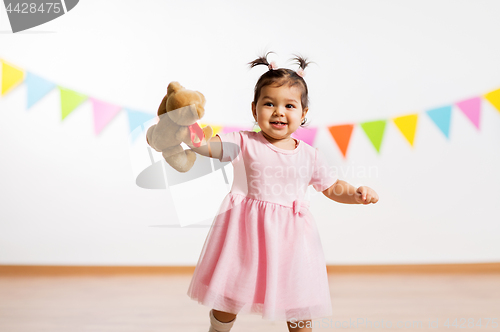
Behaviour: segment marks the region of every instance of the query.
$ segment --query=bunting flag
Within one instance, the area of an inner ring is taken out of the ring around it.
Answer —
[[[253,130],[253,129],[246,126],[245,127],[235,126],[224,126],[222,129],[222,133],[228,133],[238,131],[242,131]]]
[[[500,89],[498,89],[496,90],[486,94],[485,97],[500,113]]]
[[[476,97],[458,102],[456,104],[459,108],[467,117],[474,125],[479,131],[480,127],[480,119],[481,105],[481,101],[480,97]]]
[[[127,114],[132,141],[145,133],[144,124],[156,118],[155,114],[132,109],[113,104],[61,86],[35,74],[17,67],[10,63],[0,59],[1,65],[1,96],[7,95],[23,82],[26,86],[26,109],[29,109],[57,87],[60,95],[61,118],[63,120],[83,103],[89,100],[93,107],[94,131],[97,136],[123,109]],[[482,99],[486,99],[500,113],[500,88],[482,95],[459,101],[455,103],[437,108],[433,108],[425,111],[439,131],[448,139],[450,138],[451,119],[454,105],[459,109],[476,128],[480,130]],[[352,135],[355,126],[360,126],[377,152],[380,153],[386,125],[388,119],[379,119],[379,120],[347,124],[325,126],[345,159],[346,158]],[[391,118],[399,130],[412,148],[414,145],[419,113]],[[319,127],[299,127],[291,136],[302,141],[309,145],[313,146]],[[204,122],[201,127],[209,125],[213,128],[213,136],[219,133],[225,133],[243,130],[252,130],[259,133],[260,129],[257,125],[249,126],[230,126],[214,125]]]
[[[299,140],[303,141],[309,145],[313,146],[314,140],[316,136],[317,128],[313,127],[299,127],[291,136]]]
[[[74,91],[69,89],[64,88],[59,86],[60,94],[61,105],[61,109],[62,121],[74,110],[88,98],[87,96]]]
[[[354,128],[354,124],[347,124],[343,125],[339,125],[327,127],[330,133],[345,158],[346,158],[347,149],[349,144],[352,133]]]
[[[386,120],[375,120],[377,121],[372,121],[361,123],[360,125],[369,139],[372,144],[378,153],[380,153],[380,149],[386,124]]]
[[[150,113],[146,113],[141,111],[125,108],[123,109],[126,111],[129,123],[129,128],[132,142],[134,142],[139,136],[141,132],[140,130],[134,130],[139,127],[144,130],[142,125],[147,122],[153,119],[155,115]]]
[[[93,106],[94,124],[94,129],[97,136],[108,124],[119,112],[121,110],[121,106],[114,105],[91,97],[90,100]]]
[[[17,67],[2,60],[0,60],[2,64],[2,78],[1,83],[2,81],[1,96],[5,95],[21,83],[23,82],[25,74],[23,70]]]
[[[25,81],[27,88],[27,108],[30,108],[56,87],[55,84],[32,73],[27,71]]]
[[[212,137],[214,136],[222,130],[223,126],[219,126],[206,123],[199,123],[200,127],[203,128],[209,125],[212,129],[213,133],[212,132]]]
[[[418,118],[418,114],[409,114],[411,115],[407,115],[394,118],[393,119],[394,122],[403,135],[407,140],[413,148],[414,139],[416,130],[416,127]]]
[[[451,116],[452,106],[446,106],[438,108],[427,111],[427,113],[432,120],[445,136],[445,137],[449,139],[449,131],[451,119]]]
[[[127,112],[129,123],[129,128],[131,133],[135,128],[136,128],[142,125],[142,124],[151,120],[155,117],[155,115],[150,113],[145,113],[141,111],[129,109],[130,108],[125,108],[123,109]]]

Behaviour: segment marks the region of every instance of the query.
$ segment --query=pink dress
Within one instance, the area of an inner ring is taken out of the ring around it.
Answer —
[[[316,191],[324,191],[337,181],[337,173],[334,168],[329,166],[322,152],[300,140],[298,146],[293,150],[282,149],[269,142],[260,132],[240,131],[218,135],[222,142],[222,162],[231,161],[234,168],[234,178],[231,190],[223,200],[207,236],[187,293],[189,297],[210,308],[236,314],[252,313],[261,315],[263,319],[288,321],[324,318],[332,315],[332,309],[324,253],[314,218],[308,209],[309,202],[304,199],[307,187],[312,184]]]

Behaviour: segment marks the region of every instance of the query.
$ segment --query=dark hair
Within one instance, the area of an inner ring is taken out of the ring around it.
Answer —
[[[254,99],[253,101],[256,105],[260,96],[261,90],[264,86],[274,85],[279,87],[286,84],[290,86],[298,86],[301,91],[301,103],[302,109],[307,108],[309,102],[307,85],[304,79],[295,71],[286,68],[270,69],[267,72],[260,76],[255,86],[254,93]],[[249,62],[250,68],[252,68],[258,65],[265,65],[269,67],[271,63],[268,62],[267,57],[269,53],[275,53],[273,52],[268,52],[264,55],[259,57],[251,62]],[[299,65],[300,69],[304,70],[310,62],[307,61],[307,58],[294,54],[294,58],[290,59],[295,61]],[[301,124],[302,127],[306,122],[308,118],[305,118]]]

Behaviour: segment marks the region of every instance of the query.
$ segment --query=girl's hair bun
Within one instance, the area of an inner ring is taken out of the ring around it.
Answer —
[[[248,63],[250,66],[250,68],[252,68],[258,65],[265,65],[269,67],[270,64],[267,59],[268,54],[273,53],[273,54],[276,53],[271,51]]]
[[[292,60],[296,62],[302,70],[306,70],[305,69],[310,63],[312,63],[311,61],[307,61],[308,59],[303,57],[299,55],[293,54],[295,56],[289,60]]]

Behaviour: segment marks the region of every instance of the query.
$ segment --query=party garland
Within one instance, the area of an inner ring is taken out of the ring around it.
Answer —
[[[73,90],[50,81],[33,73],[22,69],[12,64],[0,59],[2,71],[1,82],[1,96],[6,95],[22,83],[26,84],[27,92],[27,109],[31,108],[52,90],[57,88],[60,94],[61,108],[61,122],[87,100],[92,103],[95,135],[101,133],[118,114],[123,111],[127,113],[132,142],[138,137],[136,128],[140,127],[144,131],[144,124],[156,117],[156,115],[107,102]],[[479,131],[483,97],[500,112],[500,88],[482,95],[462,100],[443,106],[420,112],[384,119],[379,119],[361,122],[326,126],[326,127],[345,159],[354,128],[359,125],[377,152],[380,153],[383,138],[387,122],[392,120],[410,146],[414,145],[416,129],[419,117],[425,113],[432,121],[444,136],[449,139],[453,105],[457,107]],[[318,127],[298,128],[292,136],[303,141],[312,146],[317,132]],[[209,124],[213,129],[213,135],[219,132],[224,133],[242,130],[250,130],[259,131],[259,127],[248,127],[222,126]],[[208,123],[199,123],[203,127]]]

